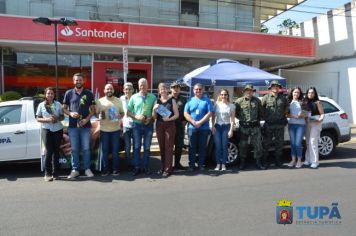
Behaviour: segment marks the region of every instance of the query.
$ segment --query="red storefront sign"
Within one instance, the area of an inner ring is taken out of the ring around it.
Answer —
[[[129,41],[129,25],[124,23],[95,22],[83,21],[77,21],[79,25],[75,26],[67,26],[59,25],[58,32],[58,40],[61,42],[91,43],[110,44],[123,44],[127,45]]]
[[[162,48],[204,50],[234,52],[247,55],[251,54],[285,56],[310,57],[315,57],[315,39],[311,38],[285,36],[250,32],[232,31],[226,30],[171,26],[113,22],[83,21],[78,19],[78,25],[74,26],[66,27],[59,25],[58,39],[60,43],[64,42],[102,44],[125,45],[132,47]],[[24,17],[0,16],[0,42],[3,40],[18,41],[53,41],[54,37],[53,26],[37,25],[32,22],[32,18]]]

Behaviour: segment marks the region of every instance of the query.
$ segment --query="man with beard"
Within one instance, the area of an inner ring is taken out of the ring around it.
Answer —
[[[124,112],[121,100],[114,96],[114,89],[112,84],[106,84],[104,90],[105,96],[99,99],[96,103],[96,113],[99,118],[100,122],[100,145],[101,149],[102,171],[102,175],[106,176],[110,174],[108,163],[109,148],[111,147],[112,159],[112,175],[119,175],[119,142],[121,129],[120,125]]]
[[[72,180],[79,176],[80,165],[79,158],[80,150],[80,146],[83,156],[83,161],[84,165],[85,175],[89,177],[93,177],[94,176],[90,168],[90,139],[91,125],[90,118],[94,115],[95,111],[95,103],[93,93],[83,87],[84,81],[83,75],[81,73],[77,73],[73,75],[73,82],[75,86],[73,89],[67,90],[64,96],[63,105],[63,109],[65,114],[69,116],[69,121],[68,132],[70,140],[72,151],[72,170],[68,178],[68,179]]]

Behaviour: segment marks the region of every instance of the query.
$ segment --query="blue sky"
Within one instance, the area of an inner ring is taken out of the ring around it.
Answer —
[[[351,2],[351,0],[308,0],[291,10],[293,11],[288,11],[274,18],[266,23],[265,24],[269,29],[269,33],[277,33],[279,30],[278,25],[284,20],[289,18],[299,23],[303,22],[312,18],[316,16],[320,13],[325,13],[331,9],[336,8],[342,6],[346,3]],[[311,12],[313,13],[308,13],[296,12],[292,10]]]

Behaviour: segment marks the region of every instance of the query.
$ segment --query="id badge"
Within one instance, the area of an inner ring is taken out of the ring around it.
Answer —
[[[199,113],[199,109],[196,109],[196,115],[199,115],[200,111]]]

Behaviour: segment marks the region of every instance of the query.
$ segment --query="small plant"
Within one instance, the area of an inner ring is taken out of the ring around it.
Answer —
[[[0,100],[1,102],[8,101],[17,100],[21,98],[22,97],[21,94],[15,91],[8,91],[4,93],[0,96]]]

